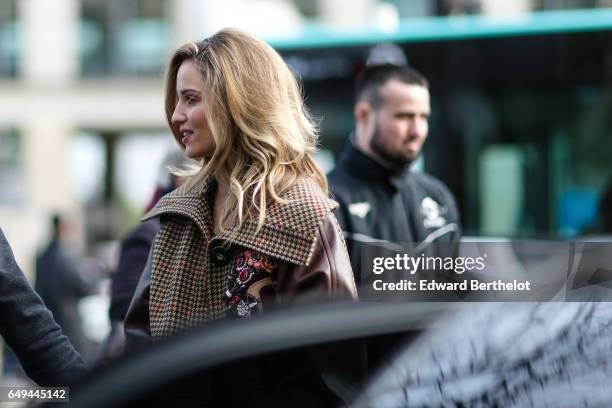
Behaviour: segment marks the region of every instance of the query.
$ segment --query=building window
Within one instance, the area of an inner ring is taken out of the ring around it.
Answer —
[[[534,10],[552,10],[575,9],[605,7],[605,2],[598,0],[535,0],[532,2]]]
[[[0,77],[15,77],[17,70],[17,57],[20,32],[16,16],[16,0],[0,0]]]
[[[80,55],[83,76],[122,76],[157,75],[163,72],[168,52],[171,45],[169,20],[166,14],[166,0],[113,0],[102,2],[95,0],[84,0],[82,6]]]
[[[25,196],[22,163],[22,158],[21,141],[16,131],[12,130],[0,129],[0,204],[9,204],[22,202]]]
[[[70,140],[68,148],[67,175],[72,192],[82,205],[86,206],[103,199],[104,187],[104,176],[106,172],[106,165],[105,161],[106,151],[106,146],[100,135],[83,131]]]

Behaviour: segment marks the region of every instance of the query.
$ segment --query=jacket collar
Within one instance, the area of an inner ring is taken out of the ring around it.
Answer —
[[[312,182],[303,180],[298,182],[280,196],[286,203],[273,203],[268,206],[264,226],[256,233],[257,219],[247,218],[240,229],[233,234],[223,233],[215,236],[213,232],[211,204],[217,182],[210,178],[191,188],[186,184],[162,197],[154,208],[145,215],[144,220],[163,215],[176,215],[190,218],[198,226],[205,240],[218,239],[259,251],[267,255],[299,265],[308,265],[316,244],[317,229],[327,214],[338,206],[336,202],[325,196]]]
[[[356,146],[354,139],[354,135],[351,135],[347,144],[339,159],[339,163],[351,173],[360,179],[372,180],[379,183],[386,182],[396,190],[399,190],[410,173],[410,165],[407,165],[401,169],[394,171],[384,166],[367,155]]]

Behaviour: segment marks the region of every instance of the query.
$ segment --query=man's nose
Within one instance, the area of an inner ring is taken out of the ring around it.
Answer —
[[[426,130],[427,123],[424,121],[418,119],[414,119],[409,121],[407,129],[407,133],[411,136],[415,136],[423,134]]]
[[[413,118],[408,121],[407,130],[407,132],[409,136],[413,136],[418,134],[419,125],[418,124],[418,120]]]

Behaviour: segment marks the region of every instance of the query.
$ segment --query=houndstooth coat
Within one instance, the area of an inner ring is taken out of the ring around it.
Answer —
[[[140,342],[164,338],[208,322],[231,316],[247,318],[262,311],[269,305],[289,303],[305,295],[315,294],[327,298],[356,298],[355,284],[344,241],[333,212],[338,203],[324,196],[312,182],[300,181],[281,195],[289,203],[273,203],[267,208],[265,222],[262,228],[256,233],[257,220],[247,218],[238,233],[231,236],[226,233],[214,235],[211,207],[216,189],[216,181],[208,180],[191,189],[185,185],[163,197],[144,219],[161,217],[162,226],[156,237],[144,272],[126,317],[126,337],[128,349],[138,347]]]

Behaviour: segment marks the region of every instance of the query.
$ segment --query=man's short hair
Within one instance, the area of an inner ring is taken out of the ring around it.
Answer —
[[[364,100],[368,101],[374,109],[378,109],[382,104],[382,100],[379,93],[379,89],[389,80],[394,79],[406,84],[421,86],[429,89],[429,84],[426,78],[420,72],[415,69],[405,65],[385,64],[379,65],[367,66],[357,78],[355,86],[355,101],[358,102]]]

